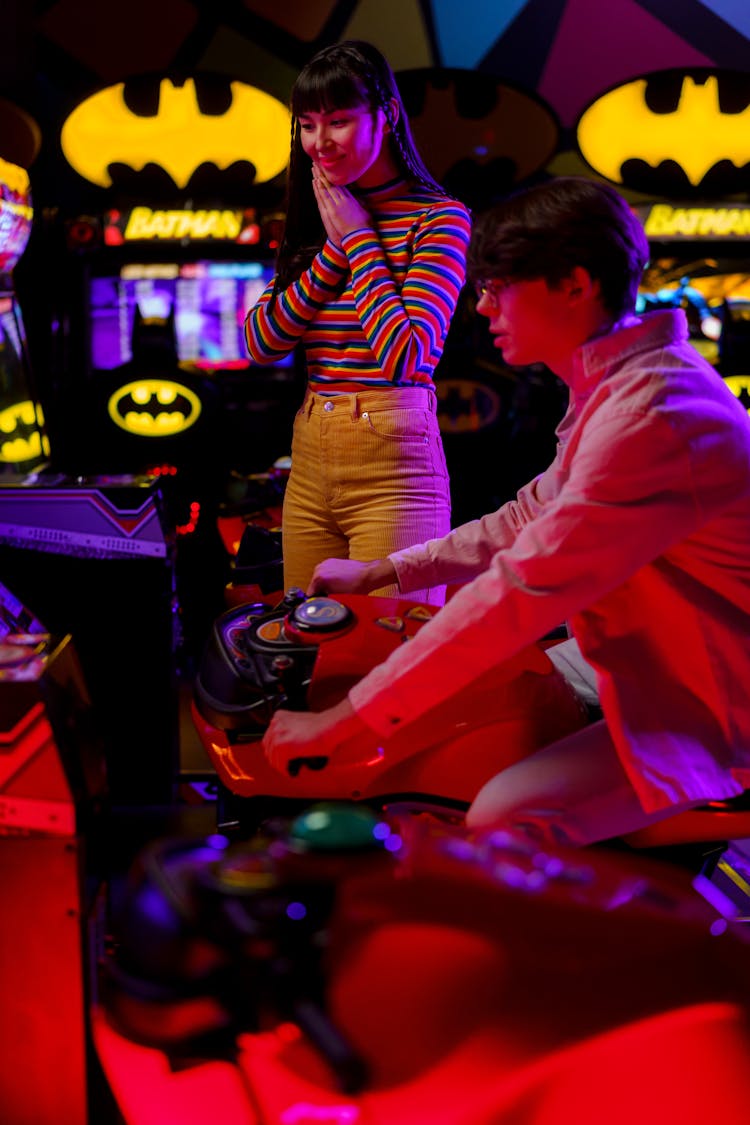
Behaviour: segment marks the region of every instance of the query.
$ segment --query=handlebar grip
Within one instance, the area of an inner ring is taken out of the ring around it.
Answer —
[[[327,766],[329,759],[324,756],[314,756],[312,757],[302,757],[291,759],[287,764],[287,768],[288,772],[291,777],[296,777],[304,766],[312,770],[322,770]]]

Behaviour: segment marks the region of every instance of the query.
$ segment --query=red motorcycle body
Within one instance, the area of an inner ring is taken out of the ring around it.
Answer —
[[[302,766],[294,778],[270,767],[259,743],[277,706],[321,711],[341,700],[355,683],[428,624],[437,608],[400,599],[353,595],[308,599],[301,595],[273,608],[264,603],[234,606],[217,619],[194,686],[193,718],[200,738],[222,782],[233,793],[243,797],[378,799],[405,799],[459,805],[468,805],[485,782],[510,763],[583,726],[588,719],[582,707],[541,646],[532,646],[493,671],[456,700],[436,701],[424,719],[384,741],[374,735],[340,751],[333,761],[313,769]]]

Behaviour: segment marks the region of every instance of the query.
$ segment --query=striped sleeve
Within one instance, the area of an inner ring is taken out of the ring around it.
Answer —
[[[349,234],[341,240],[351,268],[353,297],[364,335],[383,375],[390,383],[412,382],[417,373],[432,372],[441,354],[452,315],[465,279],[465,262],[470,233],[469,212],[459,201],[441,200],[425,210],[414,238],[413,253],[401,288],[397,285],[383,248],[388,236],[387,223],[382,221],[380,234],[367,227]]]
[[[279,294],[273,307],[269,304],[273,286],[273,280],[266,288],[256,304],[248,313],[245,322],[245,338],[250,357],[256,364],[272,364],[292,351],[322,307],[338,294],[344,279],[348,277],[349,265],[346,256],[328,241],[305,272],[286,289]]]

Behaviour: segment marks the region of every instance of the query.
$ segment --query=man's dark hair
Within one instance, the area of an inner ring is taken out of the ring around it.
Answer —
[[[649,257],[649,245],[641,223],[624,198],[612,186],[582,177],[559,177],[513,194],[481,213],[475,220],[468,255],[467,270],[470,281],[495,277],[507,280],[543,279],[553,286],[559,284],[576,266],[585,268],[600,284],[603,304],[610,313],[618,317],[633,310],[641,277]]]

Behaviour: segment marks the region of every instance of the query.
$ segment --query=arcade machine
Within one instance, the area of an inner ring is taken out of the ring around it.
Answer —
[[[577,147],[588,167],[623,191],[637,193],[631,204],[641,221],[650,244],[651,258],[641,289],[638,310],[681,306],[687,315],[692,343],[716,368],[739,398],[748,397],[746,377],[750,371],[750,208],[745,147],[750,84],[747,73],[704,66],[648,72],[603,92],[582,112],[575,127]]]
[[[262,228],[247,200],[255,180],[272,181],[288,160],[288,129],[278,130],[284,147],[270,163],[258,153],[226,163],[212,152],[213,135],[242,147],[254,131],[243,127],[246,112],[253,122],[273,98],[203,73],[196,81],[134,80],[94,94],[75,109],[61,129],[60,148],[76,176],[74,205],[47,211],[36,229],[35,261],[55,276],[56,284],[36,296],[47,305],[49,363],[44,382],[58,488],[76,485],[76,511],[68,504],[65,536],[54,526],[36,536],[58,546],[54,569],[28,579],[39,596],[47,594],[46,618],[73,621],[92,663],[91,691],[104,693],[117,744],[113,759],[122,766],[122,803],[160,803],[173,797],[181,758],[180,701],[192,651],[223,604],[223,580],[229,561],[216,525],[217,500],[231,467],[241,473],[262,470],[287,449],[283,423],[293,410],[286,399],[294,382],[294,364],[249,378],[241,335],[245,310],[270,274],[273,255],[270,218]],[[210,150],[193,170],[201,136]],[[285,122],[289,114],[281,104],[271,107]],[[176,110],[181,127],[174,129],[169,113]],[[78,535],[74,542],[67,533],[72,523]]]
[[[269,370],[251,369],[244,342],[244,317],[273,274],[273,257],[253,208],[161,208],[142,205],[108,210],[95,220],[80,218],[67,226],[73,300],[69,317],[67,369],[78,373],[67,406],[68,461],[84,459],[99,472],[139,471],[159,475],[175,540],[177,588],[181,634],[181,657],[188,671],[221,602],[232,558],[218,523],[227,510],[241,511],[248,497],[231,496],[288,451],[292,421],[301,393],[294,355]]]
[[[48,461],[50,450],[43,414],[29,365],[23,316],[15,291],[13,272],[27,245],[31,231],[33,211],[27,170],[0,157],[0,477],[2,481],[17,480],[44,467]]]
[[[750,408],[750,203],[731,202],[680,206],[664,201],[636,207],[652,248],[652,257],[639,293],[639,310],[681,306],[686,311],[691,342],[716,368],[737,396]]]
[[[18,598],[56,633],[73,635],[96,710],[108,720],[108,772],[113,799],[128,803],[162,803],[172,799],[177,761],[177,690],[172,669],[175,644],[175,588],[173,550],[166,526],[158,480],[148,475],[65,473],[54,463],[34,383],[23,319],[12,272],[28,243],[34,213],[26,170],[0,159],[0,431],[0,573]]]
[[[0,930],[0,1038],[4,1046],[0,1060],[0,1116],[11,1125],[43,1125],[66,1121],[87,1124],[90,1093],[98,1079],[89,1040],[87,1010],[95,993],[94,966],[100,950],[106,874],[96,865],[102,858],[95,841],[108,800],[104,746],[71,636],[55,636],[7,586],[0,583],[0,910],[4,920]]]

